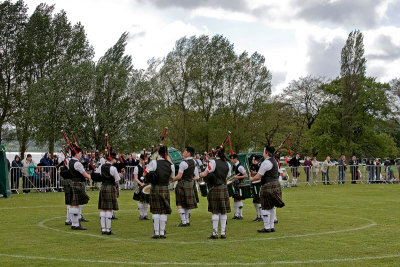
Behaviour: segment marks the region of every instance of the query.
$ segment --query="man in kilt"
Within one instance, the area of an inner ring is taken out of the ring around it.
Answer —
[[[70,207],[69,210],[70,216],[72,223],[71,229],[76,230],[87,230],[80,225],[79,217],[80,211],[79,206],[87,204],[89,200],[89,196],[87,195],[85,190],[86,180],[90,180],[90,175],[85,171],[84,167],[80,161],[82,154],[82,149],[78,147],[74,147],[71,150],[72,159],[70,159],[68,163],[69,169],[71,175],[70,190],[70,196],[71,198],[69,203]]]
[[[67,206],[67,214],[65,224],[66,226],[72,225],[71,217],[69,212],[71,199],[71,189],[70,185],[71,181],[71,173],[69,172],[68,165],[69,159],[65,153],[65,158],[60,165],[60,175],[63,179],[63,183],[62,183],[65,196],[65,203]],[[67,154],[70,155],[70,152]]]
[[[112,210],[118,210],[117,191],[118,190],[117,186],[122,175],[122,174],[118,172],[117,168],[112,165],[115,163],[116,154],[111,152],[106,163],[101,165],[97,168],[96,172],[101,174],[102,185],[99,194],[99,198],[98,207],[101,211],[100,213],[101,231],[103,235],[111,235],[115,234],[111,231],[111,220],[113,216]]]
[[[229,197],[226,182],[227,178],[230,176],[231,170],[231,165],[227,161],[224,151],[224,147],[217,147],[216,158],[212,160],[210,160],[208,168],[200,174],[200,177],[204,177],[204,179],[210,188],[207,196],[208,202],[208,211],[212,213],[212,222],[213,230],[212,235],[207,238],[212,239],[218,239],[218,226],[219,220],[221,223],[221,239],[226,239],[226,231],[227,213],[231,212]]]
[[[144,166],[145,156],[141,153],[139,160],[139,164],[134,167],[134,172],[133,170],[134,178],[138,186],[138,191],[135,191],[133,196],[133,200],[137,200],[138,202],[138,209],[140,214],[139,219],[140,220],[149,220],[147,212],[148,210],[148,201],[146,201],[145,196],[142,190],[147,185],[148,185],[145,181],[143,174],[144,174]]]
[[[282,199],[282,194],[281,187],[279,181],[279,169],[278,164],[274,157],[273,157],[275,150],[272,146],[266,146],[264,150],[264,157],[265,159],[261,165],[259,171],[254,177],[250,177],[250,181],[256,181],[261,179],[261,183],[262,187],[260,193],[260,198],[262,209],[262,213],[264,225],[263,229],[258,230],[258,232],[263,233],[275,232],[274,225],[275,216],[276,211],[273,207],[281,208],[285,205]]]
[[[172,211],[170,205],[169,180],[175,176],[175,170],[174,165],[167,160],[167,151],[165,146],[161,146],[158,150],[158,154],[165,158],[151,161],[147,168],[148,174],[146,171],[145,174],[146,180],[151,183],[150,200],[150,210],[152,214],[154,229],[154,234],[152,237],[154,240],[159,238],[166,239],[165,230],[167,219],[167,214],[171,214]]]
[[[248,177],[245,169],[241,164],[239,160],[239,158],[237,154],[233,154],[230,156],[233,167],[233,172],[234,174],[232,178],[234,179],[235,194],[233,195],[234,201],[233,205],[234,207],[234,217],[231,219],[237,220],[241,220],[243,219],[242,212],[243,208],[243,204],[242,200],[244,199],[239,193],[239,187],[243,185],[244,185],[244,179]]]
[[[193,178],[198,177],[198,173],[196,173],[195,162],[193,158],[195,151],[193,147],[187,146],[182,154],[184,159],[179,166],[179,170],[177,176],[173,178],[170,182],[179,181],[175,189],[176,200],[176,204],[181,220],[180,224],[176,225],[179,227],[183,227],[190,226],[190,221],[189,221],[191,209],[197,208],[197,204],[196,197],[194,191],[194,182]]]
[[[259,193],[257,194],[253,194],[253,203],[257,213],[257,217],[252,221],[262,221],[261,209],[261,205]],[[261,164],[259,155],[253,155],[252,160],[252,165],[251,163],[250,170],[251,176],[253,176],[257,174],[259,170]]]

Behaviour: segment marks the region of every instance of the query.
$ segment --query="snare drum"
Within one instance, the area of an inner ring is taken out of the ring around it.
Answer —
[[[144,193],[144,198],[146,203],[150,203],[150,198],[151,184],[146,186],[142,189],[143,195]]]
[[[227,180],[227,185],[228,193],[229,197],[233,197],[234,194],[235,196],[235,190],[234,183],[233,181],[235,180],[229,180],[228,182]]]
[[[250,185],[239,185],[238,187],[239,195],[242,199],[251,198],[252,196],[251,192]]]
[[[204,182],[200,182],[199,185],[200,190],[202,198],[203,197],[207,197],[208,195],[208,190],[209,192],[207,184]]]
[[[251,185],[251,193],[253,198],[256,197],[258,197],[260,193],[261,189],[261,181],[256,181],[258,182],[252,182]]]

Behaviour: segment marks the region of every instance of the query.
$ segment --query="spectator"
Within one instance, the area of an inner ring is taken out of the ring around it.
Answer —
[[[47,151],[44,155],[44,156],[40,161],[41,164],[42,162],[42,166],[53,166],[53,159],[52,161],[50,153],[47,153]]]
[[[11,192],[15,194],[16,193],[20,193],[18,192],[19,186],[19,181],[21,176],[22,178],[22,173],[21,168],[22,170],[23,165],[19,156],[17,155],[15,155],[15,157],[11,165],[12,168],[11,173]]]
[[[374,179],[374,175],[375,171],[374,173],[375,168],[374,165],[374,161],[372,159],[368,159],[367,163],[366,166],[367,164],[366,170],[367,168],[368,179],[368,183],[373,183]]]
[[[398,169],[399,180],[400,182],[400,158],[396,160],[396,164]]]
[[[351,178],[351,182],[352,184],[356,184],[356,182],[358,179],[358,163],[356,157],[357,156],[352,156],[352,158],[349,162],[350,168]]]
[[[60,160],[58,156],[59,155],[54,154],[53,157],[53,164],[54,168],[52,169],[51,176],[51,185],[54,189],[55,192],[58,192],[59,188],[59,182],[57,180],[57,171],[58,167],[60,164]]]
[[[139,164],[139,160],[137,158],[137,154],[135,153],[132,154],[132,158],[131,163],[132,161],[131,165],[132,164],[131,166],[138,166]]]
[[[379,158],[376,158],[375,161],[375,174],[376,180],[377,182],[381,180],[381,163]]]
[[[313,165],[310,159],[311,158],[307,156],[305,159],[304,164],[303,162],[304,169],[306,176],[307,183],[309,183],[310,178],[311,174],[311,168]]]
[[[26,159],[23,160],[22,163],[24,167],[22,170],[23,176],[23,192],[25,193],[29,193],[30,191],[31,190],[27,188],[30,188],[32,184],[32,177],[34,173],[34,169],[36,164],[32,159],[32,155],[30,154],[28,154],[26,158]]]
[[[391,162],[389,157],[387,157],[384,163],[386,178],[386,180],[390,180],[390,176],[391,176],[390,174]]]
[[[346,159],[344,155],[341,155],[341,156],[338,162],[339,180],[338,184],[344,184],[345,182],[345,174],[347,167],[347,163]]]
[[[319,163],[316,157],[313,157],[312,164],[313,181],[313,183],[316,185],[317,184],[319,168]]]
[[[300,154],[298,153],[297,152],[296,156],[289,161],[289,167],[291,167],[292,175],[293,175],[292,184],[293,187],[297,187],[297,182],[298,176],[301,174],[298,172],[298,168],[300,165]]]
[[[321,168],[322,178],[323,183],[325,186],[325,176],[326,178],[326,184],[329,185],[330,185],[329,170],[330,167],[334,165],[331,161],[330,158],[330,156],[327,156],[325,161],[323,163]]]

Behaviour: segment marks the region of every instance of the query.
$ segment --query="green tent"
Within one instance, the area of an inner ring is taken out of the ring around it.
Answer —
[[[8,170],[6,154],[4,146],[0,146],[0,195],[2,195],[4,197],[10,197],[10,190],[8,176]]]

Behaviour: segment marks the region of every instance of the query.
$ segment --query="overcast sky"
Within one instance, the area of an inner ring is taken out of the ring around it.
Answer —
[[[46,4],[55,4],[56,12],[64,8],[69,19],[74,23],[80,21],[85,27],[88,38],[96,53],[95,60],[103,55],[105,51],[115,43],[123,32],[128,31],[130,35],[126,53],[132,55],[134,66],[138,68],[146,68],[148,59],[155,57],[162,58],[173,48],[175,41],[184,36],[205,34],[209,35],[222,34],[234,44],[236,52],[240,53],[245,50],[251,53],[256,51],[265,56],[267,68],[272,72],[273,91],[278,92],[292,80],[307,75],[314,75],[334,78],[338,76],[340,71],[340,52],[349,33],[355,29],[361,30],[364,35],[365,54],[367,59],[367,74],[376,77],[379,81],[386,82],[400,75],[400,1],[395,0],[238,0],[80,0],[46,0]],[[45,1],[25,0],[31,14],[37,5]]]

